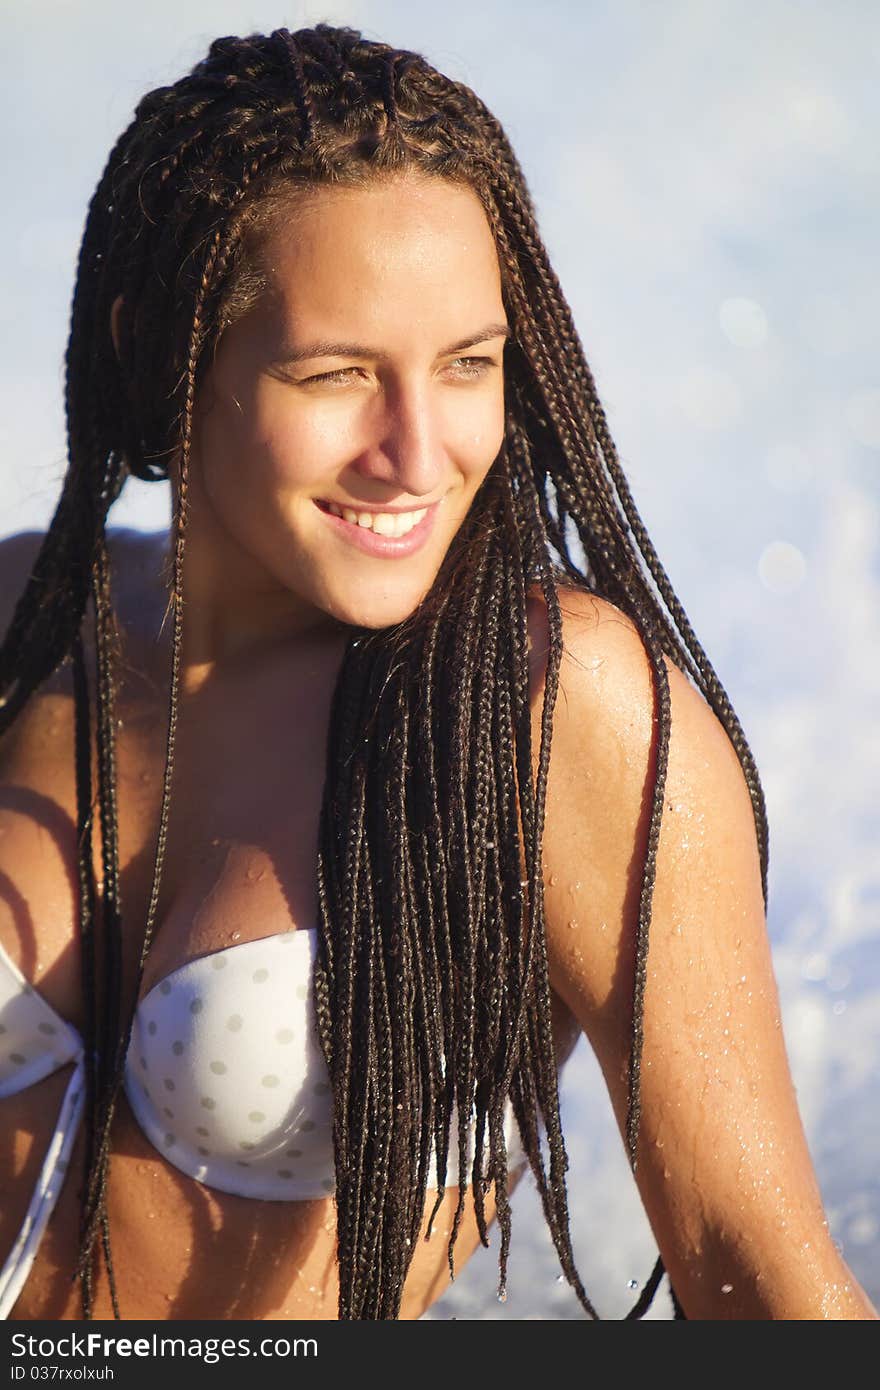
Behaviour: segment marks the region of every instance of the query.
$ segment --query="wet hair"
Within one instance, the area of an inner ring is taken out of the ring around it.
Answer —
[[[173,532],[171,665],[166,759],[153,876],[134,997],[152,941],[167,841],[178,710],[188,475],[194,403],[221,334],[262,292],[259,239],[306,188],[362,184],[408,171],[469,186],[480,199],[496,243],[511,337],[505,350],[505,440],[423,603],[404,622],[382,630],[351,629],[333,699],[319,835],[319,944],[314,980],[318,1030],[332,1085],[341,1319],[395,1319],[424,1216],[430,1153],[435,1148],[442,1195],[455,1115],[459,1173],[469,1175],[481,1240],[488,1245],[485,1198],[493,1187],[500,1235],[500,1293],[504,1293],[511,1229],[503,1110],[510,1099],[564,1274],[589,1316],[598,1317],[576,1270],[571,1246],[544,921],[541,853],[551,728],[562,654],[561,590],[569,586],[603,595],[632,619],[648,653],[659,724],[635,948],[626,1148],[635,1169],[640,1118],[640,1066],[649,927],[669,746],[670,700],[664,654],[697,686],[724,726],[741,763],[753,805],[766,904],[767,826],[759,775],[736,715],[675,594],[636,510],[569,310],[542,244],[524,177],[500,124],[469,88],[438,73],[422,57],[322,24],[308,30],[218,39],[187,77],[146,94],[112,152],[89,208],[79,260],[65,373],[69,460],[60,501],[0,651],[0,733],[62,661],[72,661],[75,698],[79,906],[87,1037],[86,1165],[78,1267],[85,1318],[93,1315],[95,1265],[103,1249],[115,1317],[119,1312],[106,1202],[111,1130],[134,1015],[120,998],[122,924],[115,761],[116,644],[105,518],[129,474],[145,479],[179,478]],[[532,590],[546,605],[549,641],[536,776],[532,761],[526,603]],[[90,694],[82,631],[89,603],[95,616],[97,785],[103,880],[100,896],[93,871]],[[629,1317],[643,1315],[664,1273],[659,1261]],[[463,1179],[448,1243],[450,1271],[467,1189]],[[111,307],[122,296],[117,352],[110,334]],[[466,1145],[472,1116],[477,1136],[470,1161]]]

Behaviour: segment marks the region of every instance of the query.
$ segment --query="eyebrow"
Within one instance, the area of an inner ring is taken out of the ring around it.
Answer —
[[[334,357],[387,361],[388,354],[361,344],[324,340],[319,340],[297,349],[284,348],[277,359],[287,365],[317,358]],[[445,356],[463,351],[478,344],[501,337],[507,340],[511,332],[508,323],[494,323],[442,349],[438,356]]]

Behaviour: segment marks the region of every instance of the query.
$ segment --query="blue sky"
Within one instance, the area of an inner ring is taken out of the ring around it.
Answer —
[[[62,363],[74,266],[85,209],[108,151],[143,91],[181,75],[219,34],[330,20],[418,51],[479,92],[506,125],[535,196],[543,233],[585,344],[635,498],[677,591],[745,726],[764,779],[771,821],[771,931],[792,1066],[833,1226],[860,1278],[880,1297],[880,1132],[862,1117],[880,1113],[880,881],[876,789],[880,782],[880,588],[877,581],[880,522],[880,279],[875,271],[880,232],[880,99],[876,75],[880,12],[871,0],[835,4],[690,0],[555,3],[258,5],[159,0],[147,8],[43,0],[5,13],[0,110],[6,215],[0,227],[0,397],[0,534],[47,523],[63,472]],[[610,1287],[610,1312],[628,1301],[627,1278],[651,1262],[651,1241],[631,1200],[589,1057],[579,1057],[567,1080],[573,1155],[586,1170],[577,1218],[589,1285]],[[132,485],[113,516],[118,523],[156,527],[166,515],[163,490]],[[491,1304],[491,1256],[456,1296],[479,1301],[483,1316],[530,1316],[514,1279],[503,1311]],[[568,1317],[551,1264],[541,1307]],[[529,1241],[539,1241],[537,1220],[524,1212]]]

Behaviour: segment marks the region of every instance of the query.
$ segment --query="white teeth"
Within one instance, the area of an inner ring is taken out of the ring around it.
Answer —
[[[372,528],[375,533],[383,536],[390,537],[396,536],[398,532],[397,523],[397,518],[389,514],[378,514],[373,518]]]
[[[331,501],[326,504],[331,513],[365,529],[371,529],[377,534],[387,537],[398,537],[406,534],[423,519],[427,512],[427,508],[407,513],[382,513],[360,512],[350,508],[342,508]]]

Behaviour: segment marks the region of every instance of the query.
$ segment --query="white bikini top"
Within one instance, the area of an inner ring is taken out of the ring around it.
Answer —
[[[139,1126],[163,1157],[190,1177],[222,1192],[265,1200],[303,1200],[330,1196],[335,1188],[330,1083],[317,1036],[310,980],[317,946],[317,929],[297,929],[220,949],[186,962],[152,988],[137,1007],[124,1075],[124,1089]],[[56,1013],[26,980],[0,943],[0,1099],[26,1089],[69,1062],[75,1064],[23,1227],[0,1274],[0,1317],[7,1316],[30,1270],[44,1229],[60,1191],[84,1104],[84,1046],[79,1032]],[[511,1168],[524,1159],[508,1104],[506,1131]],[[457,1126],[452,1121],[446,1186],[458,1183]],[[436,1167],[432,1157],[427,1185],[437,1187]]]
[[[317,1038],[310,982],[317,941],[317,931],[300,929],[236,945],[186,962],[149,991],[138,1007],[126,1063],[125,1090],[136,1119],[155,1147],[174,1165],[213,1188],[243,1196],[272,1200],[324,1198],[335,1189],[332,1137],[332,1105],[326,1065]]]

